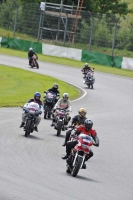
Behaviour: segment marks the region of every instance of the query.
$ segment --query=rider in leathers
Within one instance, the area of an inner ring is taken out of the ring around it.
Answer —
[[[97,134],[95,130],[93,128],[92,130],[93,122],[91,120],[87,119],[86,119],[84,123],[84,125],[80,125],[79,127],[74,130],[71,136],[74,137],[77,135],[78,136],[81,132],[85,134],[89,135],[93,138],[95,142],[95,146],[97,146],[98,148],[99,144],[99,137],[98,139]],[[78,142],[76,141],[78,140],[73,140],[75,141],[68,141],[66,144],[66,155],[61,158],[63,159],[67,159],[70,155],[71,151],[72,147],[73,149]],[[90,150],[88,155],[85,159],[85,161],[86,161],[92,157],[93,156],[93,152],[94,151]],[[86,168],[85,162],[83,168]]]
[[[61,146],[66,146],[67,141],[68,141],[72,131],[74,127],[81,125],[83,125],[85,120],[88,119],[84,116],[86,116],[86,112],[87,113],[85,108],[80,108],[78,112],[79,114],[74,116],[72,119],[70,126],[71,128],[67,131],[66,132],[65,141],[63,145]]]
[[[48,89],[46,92],[44,91],[45,94],[44,99],[46,95],[48,92],[53,92],[56,96],[55,104],[56,102],[57,104],[57,102],[60,97],[60,93],[58,89],[58,84],[54,83],[52,88]],[[45,102],[44,101],[44,103],[45,103]]]
[[[20,127],[20,128],[24,127],[27,114],[26,112],[26,108],[27,108],[29,103],[34,102],[38,104],[39,106],[39,111],[36,117],[36,123],[34,128],[36,129],[34,130],[38,132],[38,126],[41,120],[41,117],[39,115],[42,113],[43,109],[42,101],[40,100],[41,96],[42,95],[38,92],[35,92],[34,94],[34,98],[30,99],[24,106],[23,108],[24,112],[23,114],[22,112],[22,121]]]
[[[31,62],[33,55],[36,55],[37,57],[37,55],[33,50],[32,48],[29,48],[28,56],[29,62],[29,64],[30,66]]]
[[[60,98],[57,102],[54,107],[54,110],[52,122],[51,126],[54,126],[55,124],[56,117],[58,112],[58,109],[62,109],[61,108],[66,110],[67,111],[69,112],[67,113],[71,112],[71,105],[69,99],[68,101],[69,95],[68,93],[64,93],[62,97],[63,98]],[[67,121],[69,122],[71,118],[68,114],[67,117]]]
[[[83,78],[86,78],[86,74],[89,72],[93,72],[92,73],[94,72],[94,67],[93,69],[87,64],[89,63],[85,63],[84,67],[81,71],[83,72],[84,76]]]

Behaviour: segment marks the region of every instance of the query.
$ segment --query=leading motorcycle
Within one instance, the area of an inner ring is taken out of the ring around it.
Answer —
[[[33,55],[31,60],[30,63],[31,68],[36,67],[38,69],[39,69],[39,65],[37,61],[38,59],[39,58],[35,55]]]
[[[67,163],[67,167],[66,172],[71,174],[74,177],[76,177],[80,169],[82,168],[85,161],[86,156],[88,156],[89,155],[90,147],[91,146],[95,144],[95,142],[92,137],[83,133],[79,133],[81,134],[77,137],[78,136],[71,137],[71,141],[73,140],[77,140],[77,145],[73,148],[69,157],[66,161]]]

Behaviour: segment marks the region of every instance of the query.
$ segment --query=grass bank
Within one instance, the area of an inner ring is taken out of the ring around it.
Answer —
[[[74,87],[62,81],[52,77],[48,76],[41,75],[33,72],[30,72],[26,70],[0,65],[0,107],[13,107],[22,105],[26,103],[28,99],[32,98],[34,93],[37,91],[40,92],[42,96],[41,99],[43,102],[43,97],[44,91],[45,91],[53,85],[53,83],[58,83],[60,87],[61,88],[59,88],[62,95],[64,92],[68,92],[71,100],[76,98],[80,96],[80,92]]]

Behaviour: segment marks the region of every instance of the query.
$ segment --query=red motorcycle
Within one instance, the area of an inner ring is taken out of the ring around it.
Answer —
[[[38,59],[39,58],[35,55],[34,54],[30,62],[30,64],[31,68],[36,67],[38,69],[39,69],[39,65],[37,61]]]
[[[79,171],[82,167],[84,163],[85,159],[89,154],[90,148],[90,146],[95,145],[95,142],[92,137],[83,133],[81,133],[78,137],[76,136],[78,138],[71,138],[71,142],[73,140],[77,140],[78,143],[77,144],[72,150],[70,155],[66,162],[67,162],[67,168],[66,172],[69,173],[71,173],[73,177],[76,177]]]

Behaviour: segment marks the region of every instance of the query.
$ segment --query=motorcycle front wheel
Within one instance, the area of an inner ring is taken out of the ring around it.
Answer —
[[[78,173],[82,163],[83,159],[82,157],[77,157],[77,159],[74,165],[71,173],[73,177],[76,177]]]
[[[25,133],[25,137],[26,137],[30,134],[31,126],[31,120],[29,120],[26,122]]]
[[[58,121],[57,124],[57,136],[60,136],[62,127],[62,121]]]

